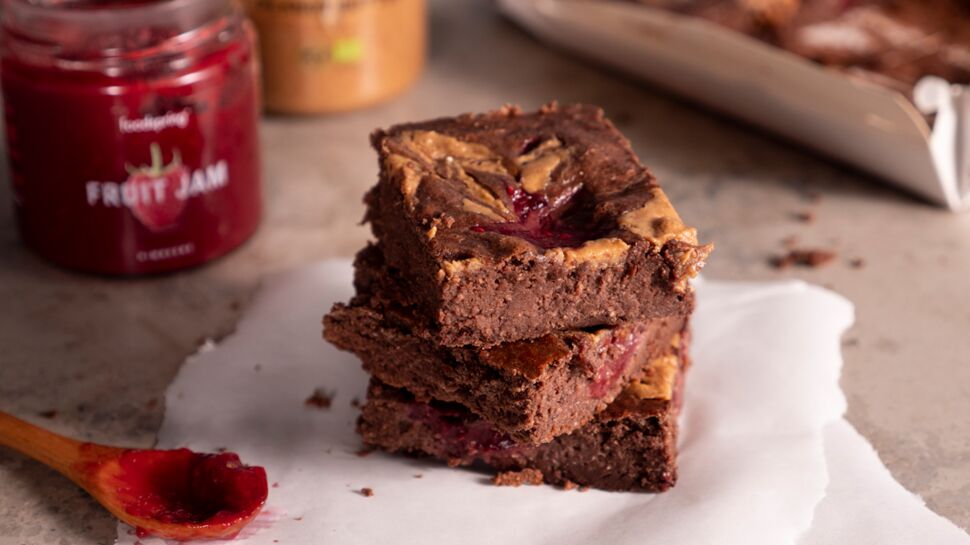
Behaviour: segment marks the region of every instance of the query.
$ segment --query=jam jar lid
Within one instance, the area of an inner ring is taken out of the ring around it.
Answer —
[[[38,66],[52,66],[64,71],[95,72],[106,76],[143,77],[159,71],[172,71],[188,67],[198,58],[231,43],[241,31],[241,22],[245,16],[240,6],[232,0],[2,0],[3,53],[25,63]]]

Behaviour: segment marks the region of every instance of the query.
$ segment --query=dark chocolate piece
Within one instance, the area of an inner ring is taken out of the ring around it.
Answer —
[[[627,142],[597,107],[579,105],[563,107],[552,105],[527,115],[512,107],[495,112],[400,125],[373,134],[372,142],[380,157],[380,180],[367,196],[367,217],[391,267],[403,273],[406,300],[423,315],[438,344],[486,346],[543,335],[556,330],[573,329],[688,313],[691,304],[688,280],[698,272],[711,248],[697,244],[696,231],[683,223],[650,173],[641,165]]]

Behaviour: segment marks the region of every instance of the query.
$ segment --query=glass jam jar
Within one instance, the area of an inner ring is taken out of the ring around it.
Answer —
[[[111,1],[107,0],[3,0],[0,76],[4,101],[7,143],[15,205],[23,240],[37,253],[60,266],[92,272],[123,275],[161,272],[197,265],[227,252],[245,241],[258,226],[261,208],[258,120],[260,105],[254,35],[240,6],[230,0]]]

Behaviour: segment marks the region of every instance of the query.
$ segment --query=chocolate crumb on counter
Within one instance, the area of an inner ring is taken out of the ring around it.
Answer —
[[[355,397],[350,401],[350,405],[355,408],[359,408],[361,405],[360,400],[356,397]]]
[[[492,484],[496,486],[505,486],[518,487],[524,485],[536,486],[542,484],[544,480],[542,472],[536,469],[528,468],[518,471],[507,471],[498,473],[492,480]]]
[[[816,217],[815,213],[811,211],[803,211],[799,212],[795,212],[792,216],[795,220],[806,223],[812,223],[815,221]]]
[[[319,388],[314,390],[312,395],[305,400],[305,406],[321,409],[328,409],[331,407],[332,401],[335,396],[335,392],[326,392]]]
[[[412,478],[419,479],[423,478],[423,474],[414,474]]]
[[[38,413],[39,416],[46,419],[53,419],[57,417],[58,413],[59,412],[55,409],[48,410],[42,411]]]
[[[365,447],[362,448],[355,452],[356,456],[361,457],[365,457],[371,454],[376,449]]]
[[[854,258],[849,261],[850,268],[851,267],[855,269],[859,269],[864,268],[865,264],[865,263],[864,259],[860,258]]]
[[[374,496],[374,492],[372,488],[366,487],[359,489],[359,494],[366,497],[370,497]]]
[[[784,269],[794,266],[801,266],[815,268],[825,265],[833,261],[838,256],[835,252],[827,250],[815,249],[791,249],[788,253],[770,258],[769,264],[777,269]]]

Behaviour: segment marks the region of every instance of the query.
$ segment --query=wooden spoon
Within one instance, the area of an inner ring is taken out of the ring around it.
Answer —
[[[244,466],[235,453],[199,454],[186,449],[166,450],[128,449],[81,442],[55,434],[0,411],[0,444],[18,451],[58,471],[84,489],[117,518],[136,528],[139,536],[151,535],[182,541],[192,539],[231,539],[260,512],[268,494],[266,474],[262,467]]]

